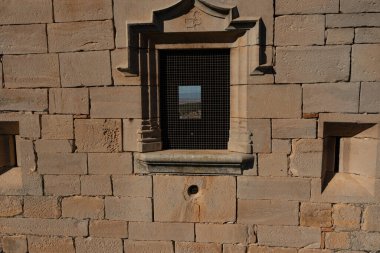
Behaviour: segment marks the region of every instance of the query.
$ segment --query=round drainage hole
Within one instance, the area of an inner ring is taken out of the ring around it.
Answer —
[[[193,195],[197,194],[199,190],[198,188],[199,187],[195,185],[191,185],[188,189],[188,195]]]

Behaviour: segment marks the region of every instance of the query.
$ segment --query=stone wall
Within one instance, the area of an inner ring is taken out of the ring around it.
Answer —
[[[274,66],[274,72],[253,78],[247,88],[248,126],[252,134],[254,166],[239,176],[223,175],[214,176],[155,174],[139,174],[134,170],[135,122],[141,119],[142,96],[139,77],[125,77],[116,67],[127,61],[126,38],[126,19],[143,22],[151,19],[152,11],[175,4],[175,0],[0,0],[0,121],[18,121],[20,128],[16,141],[18,167],[0,172],[0,252],[13,253],[134,252],[167,253],[249,253],[264,252],[287,253],[377,252],[380,248],[380,140],[380,4],[380,0],[228,0],[220,3],[236,3],[241,17],[261,17],[265,29],[266,63]],[[343,137],[344,157],[349,156],[358,167],[336,173],[329,180],[325,161],[334,151],[329,152],[329,136]],[[194,196],[187,196],[187,187],[194,184],[200,186],[200,192]],[[345,129],[354,122],[354,131]]]

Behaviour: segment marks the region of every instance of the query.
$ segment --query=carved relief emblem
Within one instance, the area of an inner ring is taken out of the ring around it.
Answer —
[[[198,26],[202,24],[201,13],[201,12],[197,10],[194,10],[189,13],[187,18],[185,20],[187,30],[188,29],[194,29]]]

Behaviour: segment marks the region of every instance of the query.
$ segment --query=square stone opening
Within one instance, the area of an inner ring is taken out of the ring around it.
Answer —
[[[0,174],[4,172],[10,168],[15,167],[17,164],[16,153],[15,136],[19,134],[19,126],[18,122],[0,122]]]

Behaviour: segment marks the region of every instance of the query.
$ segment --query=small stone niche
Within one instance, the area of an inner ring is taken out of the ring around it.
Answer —
[[[0,122],[0,172],[8,169],[9,168],[16,166],[17,162],[16,161],[16,152],[15,139],[15,135],[18,135],[19,131],[19,123],[17,122]]]

